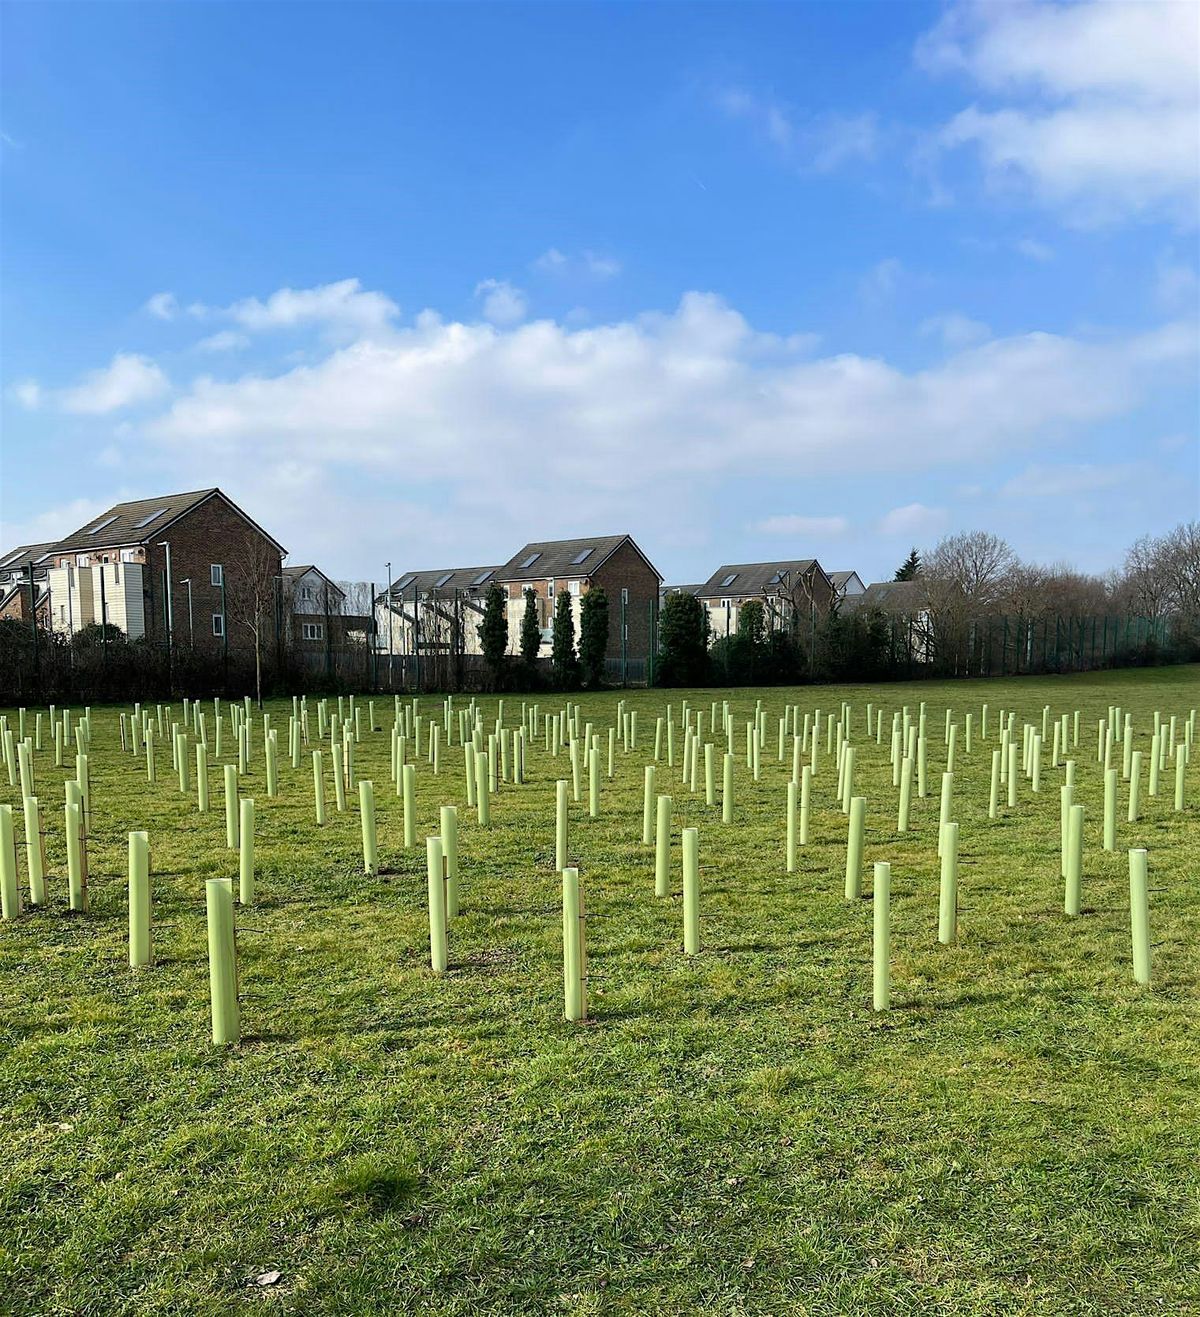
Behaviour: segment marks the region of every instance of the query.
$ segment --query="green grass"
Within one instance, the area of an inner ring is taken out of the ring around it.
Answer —
[[[0,928],[0,1310],[16,1313],[543,1313],[1200,1313],[1197,1168],[1200,1163],[1200,771],[1192,760],[1187,812],[1173,813],[1173,771],[1136,825],[1120,821],[1116,854],[1102,852],[1095,722],[1115,702],[1134,713],[1138,746],[1148,749],[1153,709],[1186,717],[1200,690],[1195,667],[1059,679],[691,694],[694,708],[730,697],[739,729],[761,695],[771,731],[758,785],[739,762],[737,824],[728,826],[676,782],[674,897],[654,899],[652,853],[641,845],[642,773],[656,713],[689,693],[636,692],[640,744],[605,785],[599,821],[574,808],[572,846],[587,892],[592,1019],[575,1027],[562,1020],[561,888],[553,869],[553,784],[566,762],[531,753],[526,786],[502,789],[486,832],[466,813],[460,749],[447,750],[442,776],[418,768],[419,847],[404,850],[384,731],[358,746],[357,771],[376,782],[382,875],[363,876],[357,811],[313,823],[310,763],[282,769],[281,797],[266,801],[261,751],[242,790],[258,801],[258,906],[238,914],[244,1041],[234,1050],[210,1046],[203,880],[236,871],[225,845],[219,769],[213,768],[212,813],[200,817],[164,767],[151,788],[140,759],[120,754],[115,710],[94,710],[90,912],[66,911],[60,772],[43,750],[36,768],[50,850],[52,907]],[[1040,724],[1041,709],[1083,710],[1077,798],[1086,806],[1084,915],[1063,916],[1058,844],[1060,770],[1045,770],[1042,793],[987,821],[991,739],[960,758],[956,793],[961,824],[960,943],[938,945],[935,840],[945,707],[978,713],[981,700]],[[893,862],[893,1010],[871,1011],[871,904],[843,901],[846,820],[833,801],[836,768],[826,759],[814,793],[814,838],[790,877],[782,864],[786,766],[775,762],[775,723],[786,702],[832,710],[853,702],[858,789],[869,798],[867,858]],[[928,701],[932,784],[899,837],[887,750],[862,733],[866,699],[891,709]],[[451,925],[449,974],[429,971],[424,839],[442,802],[460,803],[463,915]],[[134,827],[151,831],[157,965],[135,976],[126,965],[125,836]],[[1138,989],[1130,971],[1127,846],[1150,848],[1154,985]],[[703,952],[682,955],[678,825],[700,827]],[[618,695],[584,697],[585,715],[608,727]],[[0,800],[20,803],[0,769]]]

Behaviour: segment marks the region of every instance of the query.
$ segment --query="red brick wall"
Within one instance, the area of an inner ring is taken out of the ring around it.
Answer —
[[[630,542],[625,542],[597,569],[592,578],[593,584],[602,586],[608,598],[610,623],[608,657],[619,659],[622,651],[621,636],[622,588],[628,589],[628,602],[625,606],[625,618],[628,629],[627,658],[632,661],[645,661],[650,655],[651,632],[650,613],[652,603],[656,610],[661,580]]]

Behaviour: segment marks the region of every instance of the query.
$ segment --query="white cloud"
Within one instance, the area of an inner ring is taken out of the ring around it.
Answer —
[[[917,501],[891,510],[880,519],[878,528],[880,535],[917,538],[938,532],[946,523],[947,515],[944,509],[923,505]]]
[[[7,517],[0,528],[0,542],[7,547],[58,540],[91,521],[101,512],[111,505],[113,501],[91,498],[80,498],[45,509],[19,522]]]
[[[1093,224],[1135,216],[1164,216],[1191,224],[1196,219],[1200,169],[1196,124],[1200,93],[1196,54],[1200,33],[1200,7],[1190,3],[1144,3],[1139,0],[1081,0],[1077,3],[987,4],[969,0],[952,7],[916,47],[917,62],[928,71],[962,73],[998,103],[992,107],[968,106],[946,124],[939,137],[944,147],[975,146],[993,184],[1017,183],[1076,223]]]
[[[799,111],[779,101],[738,88],[725,88],[716,95],[717,106],[728,116],[745,121],[790,163],[802,169],[825,173],[855,159],[873,159],[880,145],[878,125],[874,114],[843,115],[832,113],[810,114]]]
[[[524,320],[527,310],[527,301],[523,292],[505,280],[487,279],[476,285],[475,296],[482,299],[482,312],[485,319],[498,326],[510,326]]]
[[[66,412],[93,415],[105,414],[128,406],[151,401],[169,390],[169,382],[159,366],[150,358],[135,354],[117,354],[108,366],[88,373],[76,384],[61,394],[61,405]]]
[[[249,345],[250,339],[246,334],[233,330],[222,330],[199,341],[196,346],[198,350],[209,352],[222,352],[239,350]]]
[[[21,406],[30,411],[36,410],[40,407],[42,400],[42,390],[40,384],[34,379],[27,379],[16,383],[11,387],[11,392]]]
[[[186,309],[193,318],[229,319],[250,334],[320,325],[341,338],[383,334],[401,310],[390,297],[378,292],[363,290],[357,277],[304,289],[282,288],[271,294],[265,302],[256,297],[244,298],[222,309],[194,302]]]
[[[779,482],[844,473],[859,463],[879,472],[915,473],[1052,444],[1088,425],[1128,414],[1171,378],[1189,379],[1197,343],[1193,326],[1170,324],[1147,334],[1094,342],[1039,333],[989,341],[917,372],[852,354],[811,359],[811,341],[761,333],[716,295],[689,292],[675,310],[577,330],[546,320],[509,327],[446,321],[429,312],[384,340],[367,338],[276,374],[247,374],[226,381],[201,377],[145,430],[167,453],[202,452],[210,463],[239,460],[250,445],[265,470],[284,460],[351,474],[359,487],[385,478],[446,482],[459,510],[495,518],[504,507],[570,508],[577,521],[587,510],[626,521],[640,505],[657,523],[703,515],[708,485],[766,469]]]
[[[1134,463],[1107,464],[1031,464],[1022,473],[1006,482],[1001,491],[1004,495],[1020,497],[1053,497],[1094,492],[1127,484],[1138,477],[1140,468]]]
[[[170,292],[164,291],[152,295],[143,306],[143,310],[150,315],[161,320],[171,320],[179,313],[179,306],[174,294]]]
[[[761,534],[772,536],[832,536],[844,534],[849,528],[848,519],[842,516],[814,516],[782,514],[770,516],[754,524],[751,528]]]
[[[967,346],[989,339],[991,332],[989,326],[983,322],[972,319],[960,313],[952,312],[927,318],[920,325],[921,334],[927,336],[937,336],[947,347],[956,348]]]

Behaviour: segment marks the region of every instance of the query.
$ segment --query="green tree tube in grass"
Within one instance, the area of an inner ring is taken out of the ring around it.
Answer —
[[[599,812],[600,771],[600,761],[599,750],[594,747],[588,752],[588,783],[589,817],[597,819]]]
[[[919,798],[924,799],[927,794],[927,763],[928,757],[926,737],[922,733],[918,733],[917,740],[917,793]]]
[[[244,906],[253,905],[255,896],[255,807],[253,799],[245,798],[240,801],[239,848],[239,903]]]
[[[1148,796],[1157,797],[1159,788],[1161,734],[1157,731],[1153,734],[1150,758],[1148,786]]]
[[[1060,876],[1065,879],[1068,873],[1069,829],[1070,817],[1070,811],[1074,801],[1074,793],[1073,786],[1065,784],[1060,788]]]
[[[240,1013],[238,999],[235,928],[232,880],[219,878],[206,880],[206,896],[210,981],[210,995],[213,1044],[218,1046],[236,1044],[240,1038]]]
[[[404,764],[401,769],[402,785],[403,829],[403,843],[405,848],[410,848],[416,845],[415,775],[415,764]],[[475,779],[485,775],[480,773],[478,759],[475,761]],[[477,779],[476,788],[478,794],[479,783]],[[469,749],[468,753],[475,753]]]
[[[1069,811],[1067,846],[1067,870],[1065,886],[1064,908],[1066,915],[1079,916],[1081,908],[1083,831],[1084,810],[1082,805],[1072,804]]]
[[[735,802],[734,795],[734,757],[732,753],[727,751],[723,758],[722,820],[725,823],[732,823],[733,819]]]
[[[569,783],[565,778],[556,781],[556,817],[555,867],[560,873],[567,868],[568,845],[569,837],[568,833]]]
[[[1148,855],[1146,850],[1138,848],[1129,850],[1130,906],[1132,951],[1135,981],[1141,985],[1148,985],[1151,980],[1151,960],[1148,899]]]
[[[41,906],[46,904],[46,893],[44,873],[44,859],[43,840],[41,835],[39,802],[37,796],[31,796],[24,801],[24,816],[26,840],[27,868],[31,906]]]
[[[942,825],[951,821],[953,812],[953,788],[954,776],[952,772],[947,771],[942,774],[942,779],[939,812],[939,832],[938,836],[939,854],[942,837]]]
[[[1130,763],[1128,776],[1129,782],[1128,814],[1127,821],[1132,823],[1137,821],[1140,815],[1140,788],[1141,764],[1142,756],[1140,751],[1133,751],[1130,757]]]
[[[207,814],[209,807],[207,748],[202,744],[197,744],[195,749],[196,759],[197,800],[198,812]]]
[[[800,845],[807,845],[810,839],[811,817],[811,802],[813,775],[812,765],[805,765],[801,773],[800,796],[799,841]]]
[[[1174,808],[1176,812],[1183,812],[1185,804],[1185,776],[1188,757],[1187,746],[1181,745],[1176,752]]]
[[[873,869],[873,1009],[878,1012],[888,1009],[891,1003],[890,978],[890,945],[891,935],[890,912],[890,864],[886,862],[875,862]]]
[[[855,763],[855,749],[851,746],[846,746],[844,751],[843,768],[843,780],[842,813],[849,815],[853,796],[853,783]]]
[[[437,836],[427,837],[427,868],[431,967],[436,974],[445,972],[448,962],[446,896],[444,874],[444,858],[441,838]]]
[[[1008,804],[1009,808],[1015,808],[1018,802],[1018,748],[1015,741],[1010,741],[1008,752]]]
[[[704,744],[704,766],[705,800],[707,806],[712,807],[716,804],[715,752],[715,747],[710,741]]]
[[[87,891],[84,877],[82,851],[82,811],[78,800],[76,783],[67,782],[68,798],[65,808],[65,821],[68,867],[69,908],[74,911],[85,911],[87,907]],[[72,787],[76,788],[75,793],[70,792]]]
[[[850,806],[845,883],[845,900],[852,901],[860,899],[861,895],[862,863],[865,829],[866,797],[857,796],[852,798]]]
[[[655,896],[663,898],[670,896],[670,857],[671,835],[671,814],[672,798],[668,795],[659,795],[657,801],[655,870]]]
[[[223,765],[224,782],[224,797],[227,849],[236,849],[239,843],[238,830],[238,792],[236,767],[232,764]]]
[[[951,945],[957,941],[957,872],[959,837],[959,823],[951,822],[944,825],[944,835],[941,842],[941,864],[940,877],[938,939],[942,945]]]
[[[318,826],[324,826],[326,819],[325,795],[323,775],[323,756],[321,751],[315,749],[312,753],[315,819]]]
[[[973,733],[973,716],[970,712],[965,715],[964,730],[964,752],[969,755],[972,751]]]
[[[1116,850],[1116,832],[1118,781],[1118,771],[1114,768],[1109,768],[1104,775],[1103,849],[1110,852]]]
[[[373,782],[363,778],[359,783],[359,799],[361,823],[364,873],[373,876],[378,873],[378,853]]]
[[[585,1014],[585,1002],[583,972],[584,953],[582,908],[578,868],[570,867],[562,870],[563,897],[564,991],[564,1015],[569,1022],[581,1021]]]
[[[448,919],[458,917],[460,909],[458,855],[458,815],[457,806],[443,804],[440,808],[440,831],[446,880],[446,903]]]
[[[949,737],[947,745],[947,759],[946,770],[952,773],[955,771],[957,747],[958,724],[952,724],[949,730]]]
[[[650,845],[653,840],[655,798],[656,800],[656,768],[652,763],[644,767],[644,785],[642,845]]]
[[[569,756],[571,772],[572,796],[574,802],[579,803],[581,799],[581,780],[580,747],[578,739],[572,735],[569,745]]]
[[[992,753],[988,815],[989,819],[995,819],[998,813],[999,795],[1002,760],[1002,751],[996,748]]]
[[[128,841],[129,925],[129,962],[132,969],[152,965],[151,898],[149,875],[149,850],[148,833],[144,831],[130,831]]]
[[[18,876],[16,844],[12,806],[8,804],[0,804],[0,915],[7,921],[15,920],[21,915],[21,899]]]
[[[902,763],[899,798],[897,832],[904,833],[908,831],[910,823],[914,767],[913,759],[909,756],[905,756]]]
[[[699,904],[700,898],[698,848],[698,830],[693,827],[682,829],[684,944],[685,954],[696,955],[700,949],[699,926]]]
[[[488,758],[486,752],[480,750],[477,754],[476,776],[477,786],[477,820],[480,826],[489,827],[490,822],[491,789],[488,773]]]
[[[1034,793],[1040,793],[1042,749],[1042,737],[1038,732],[1032,736],[1031,751],[1031,788]]]
[[[798,787],[796,781],[788,781],[786,789],[786,871],[790,873],[795,872],[797,865]]]

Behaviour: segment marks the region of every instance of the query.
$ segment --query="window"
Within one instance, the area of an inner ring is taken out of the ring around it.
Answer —
[[[322,623],[302,623],[302,639],[309,641],[318,641],[324,638],[324,627]]]
[[[215,612],[212,616],[212,634],[216,637],[223,637],[225,633],[224,620],[223,614]]]
[[[120,555],[121,561],[125,563],[136,563],[138,560],[138,550],[134,549],[122,549]]]
[[[220,587],[223,583],[223,564],[210,564],[210,582],[213,587]]]
[[[446,583],[450,581],[453,575],[453,571],[450,571],[443,574],[435,581],[434,586],[435,589],[443,587]]]
[[[492,570],[487,570],[474,578],[471,582],[471,586],[479,586],[486,582],[493,574]]]
[[[117,520],[117,515],[114,514],[102,520],[90,528],[86,533],[93,536]]]
[[[573,580],[568,583],[568,588],[571,595],[578,596],[581,590],[581,582],[577,580]]]
[[[160,507],[134,523],[134,529],[140,529],[147,526],[169,510],[165,507]]]
[[[80,567],[85,567],[89,565],[89,555],[85,553],[76,554],[76,565]]]
[[[731,607],[731,602],[732,602],[730,598],[723,598],[721,601],[721,607],[727,610]]]
[[[547,583],[547,597],[553,599],[555,595],[555,582],[554,578],[550,578]]]
[[[582,564],[593,551],[593,547],[587,547],[576,554],[571,561],[573,565]]]
[[[541,552],[537,551],[528,555],[526,559],[521,562],[520,566],[521,570],[528,570],[541,556]]]
[[[736,571],[727,575],[721,582],[721,588],[726,588],[730,586],[736,578],[738,574]]]
[[[299,591],[299,597],[305,601],[310,601],[314,598],[312,587],[308,585],[302,585]]]
[[[415,574],[409,574],[397,583],[394,589],[398,590],[402,590],[412,583],[415,578]]]
[[[780,569],[770,578],[769,585],[777,585],[782,583],[788,574],[785,569]]]

